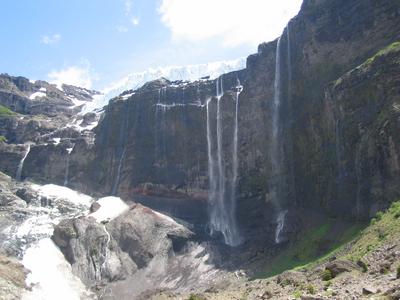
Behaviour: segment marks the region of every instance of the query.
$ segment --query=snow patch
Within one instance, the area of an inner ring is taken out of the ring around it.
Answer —
[[[22,300],[47,300],[51,299],[72,300],[88,299],[92,298],[79,278],[72,273],[71,265],[66,261],[64,256],[61,252],[51,240],[49,237],[41,240],[27,250],[23,258],[22,262],[25,267],[31,271],[28,275],[26,281],[27,285],[32,287],[31,291],[24,293]]]
[[[45,97],[47,96],[47,94],[41,91],[37,92],[36,92],[30,95],[29,99],[31,100],[35,100],[36,98]]]
[[[87,195],[78,192],[63,186],[53,185],[55,184],[49,184],[41,186],[40,185],[32,184],[31,189],[38,191],[40,195],[48,198],[59,199],[64,199],[76,205],[81,205],[89,207],[94,199]]]
[[[60,143],[61,139],[62,138],[53,138],[54,144],[57,145]]]
[[[96,201],[100,206],[100,208],[95,212],[88,215],[94,218],[95,218],[98,223],[100,223],[104,221],[109,221],[116,218],[117,217],[121,214],[129,209],[128,205],[124,203],[122,199],[118,197],[109,196],[109,197],[100,198],[100,199]]]
[[[119,95],[126,90],[135,90],[141,87],[146,83],[150,81],[162,78],[165,78],[171,81],[195,81],[205,77],[211,80],[217,78],[222,74],[246,68],[246,58],[240,58],[235,60],[214,62],[205,64],[182,66],[172,66],[160,68],[151,68],[143,72],[133,73],[124,78],[119,81],[114,83],[102,91],[102,95],[94,98],[93,102],[87,104],[83,110],[85,113],[107,105],[109,100]],[[121,97],[128,97],[128,94]]]

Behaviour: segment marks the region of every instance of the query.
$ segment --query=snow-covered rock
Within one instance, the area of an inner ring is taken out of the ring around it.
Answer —
[[[235,60],[214,62],[205,64],[201,64],[184,66],[173,66],[161,68],[151,68],[143,72],[133,73],[106,88],[102,91],[103,95],[98,95],[93,102],[87,104],[84,110],[86,112],[105,106],[111,98],[118,96],[124,91],[129,90],[135,90],[141,87],[146,83],[163,77],[171,81],[194,81],[203,78],[214,79],[218,77],[222,74],[246,68],[246,58],[240,58]]]

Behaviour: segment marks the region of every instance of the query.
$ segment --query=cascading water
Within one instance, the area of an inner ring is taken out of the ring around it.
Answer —
[[[281,96],[281,37],[277,40],[276,55],[275,76],[274,87],[274,96],[272,116],[272,129],[271,152],[270,150],[272,169],[272,178],[271,197],[272,203],[275,207],[277,212],[277,219],[276,217],[277,226],[275,232],[275,243],[280,243],[280,235],[283,228],[286,214],[286,211],[282,211],[281,203],[282,199],[282,192],[284,179],[283,176],[282,144],[281,137],[280,118]]]
[[[66,149],[67,151],[66,166],[64,180],[64,186],[67,186],[69,182],[69,174],[70,158],[71,152],[72,152],[75,145],[73,145],[73,147]]]
[[[126,145],[123,149],[123,151],[120,157],[117,170],[116,177],[112,191],[112,195],[116,195],[118,190],[121,174],[121,172],[126,151]]]
[[[228,193],[229,199],[227,198],[226,185],[227,180],[226,176],[224,158],[222,139],[223,135],[222,126],[222,119],[221,104],[223,93],[223,85],[222,78],[218,78],[216,82],[217,111],[216,126],[216,147],[214,145],[211,127],[211,113],[210,109],[211,99],[206,102],[207,114],[207,131],[208,153],[209,187],[210,219],[210,228],[212,234],[218,232],[222,233],[225,243],[231,246],[235,246],[240,245],[241,241],[235,218],[235,195],[237,176],[237,161],[238,107],[238,97],[243,87],[238,88],[235,107],[236,107],[233,143],[232,164],[233,164],[232,177],[230,181],[231,187],[230,193]],[[213,153],[216,148],[216,154]]]
[[[280,58],[281,38],[279,38],[277,43],[276,54],[275,78],[274,85],[274,99],[273,103],[272,126],[271,157],[271,161],[273,169],[273,177],[278,179],[282,172],[281,152],[280,129],[279,122],[281,98],[281,62]],[[278,184],[274,184],[274,198],[275,202],[278,202],[279,196],[279,188]]]
[[[27,275],[26,282],[30,289],[25,291],[21,298],[24,300],[51,299],[66,299],[70,300],[89,299],[94,299],[94,295],[89,291],[86,288],[79,278],[72,273],[71,265],[66,260],[64,256],[51,239],[55,225],[65,219],[77,218],[88,214],[90,205],[94,200],[90,197],[61,186],[51,185],[40,186],[26,183],[33,192],[37,193],[37,200],[32,201],[25,209],[24,217],[10,223],[9,227],[5,228],[1,233],[3,237],[0,247],[5,250],[10,252],[21,258],[24,267],[31,271]],[[42,206],[41,197],[51,200],[52,206]]]
[[[283,210],[285,211],[280,211],[277,218],[277,225],[275,235],[275,243],[278,244],[282,242],[281,235],[282,231],[284,227],[287,211],[288,210]]]
[[[116,195],[118,192],[118,190],[120,182],[122,169],[125,158],[127,147],[128,134],[128,130],[130,111],[129,101],[126,101],[124,105],[126,106],[125,109],[124,120],[120,129],[120,131],[119,144],[122,145],[122,149],[121,153],[119,157],[117,170],[116,171],[115,178],[114,182],[112,186],[111,193],[112,195]]]
[[[16,174],[16,180],[21,181],[22,176],[22,172],[24,164],[25,161],[30,152],[31,146],[30,144],[27,144],[27,149],[23,157],[19,163]]]
[[[101,270],[102,272],[106,272],[107,271],[107,267],[109,256],[109,244],[111,240],[111,238],[110,234],[107,229],[104,223],[103,225],[103,229],[107,237],[105,248],[104,259],[104,261],[101,266]]]

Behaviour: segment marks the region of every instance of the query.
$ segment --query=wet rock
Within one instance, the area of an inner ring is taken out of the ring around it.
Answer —
[[[91,213],[95,212],[100,209],[101,205],[97,202],[93,202],[90,207],[90,211]]]

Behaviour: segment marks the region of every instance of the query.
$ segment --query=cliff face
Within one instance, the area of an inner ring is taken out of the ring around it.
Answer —
[[[395,72],[373,73],[372,66],[361,72],[359,80],[345,73],[361,64],[379,50],[400,38],[400,4],[396,1],[305,1],[299,15],[290,22],[282,35],[279,55],[281,74],[280,84],[281,102],[279,111],[280,151],[283,162],[281,174],[274,174],[271,154],[274,111],[273,107],[277,41],[260,45],[258,53],[249,57],[246,70],[222,75],[225,93],[222,99],[222,140],[226,178],[230,178],[233,163],[231,159],[236,79],[240,80],[243,90],[239,98],[239,152],[238,217],[242,225],[267,224],[273,215],[272,194],[275,185],[281,185],[280,205],[289,207],[298,206],[328,210],[331,214],[367,216],[399,195],[396,188],[386,181],[388,175],[394,183],[396,177],[397,139],[385,131],[397,121],[381,115],[382,108],[393,105],[398,94],[394,92],[386,97],[388,85],[395,86]],[[212,98],[210,105],[211,126],[214,138],[216,134],[216,82],[172,83],[161,80],[149,84],[134,93],[128,92],[114,99],[106,109],[105,116],[96,130],[95,159],[89,166],[92,171],[91,181],[95,189],[107,193],[117,193],[128,199],[137,194],[148,194],[174,198],[207,199],[208,183],[207,139],[207,119],[206,100]],[[330,84],[341,77],[341,84]]]
[[[279,41],[279,54],[276,41],[260,45],[257,53],[248,57],[246,70],[224,74],[218,81],[202,80],[195,82],[172,82],[162,79],[154,81],[135,91],[128,91],[111,100],[94,131],[96,135],[94,146],[84,138],[73,138],[75,146],[68,159],[70,187],[97,194],[117,194],[126,199],[132,199],[203,226],[207,221],[207,201],[209,194],[210,161],[215,160],[219,142],[221,150],[220,156],[227,186],[234,186],[237,203],[236,213],[240,229],[245,236],[271,241],[274,237],[277,211],[289,209],[285,231],[290,233],[297,221],[298,208],[318,210],[345,217],[367,217],[400,196],[397,186],[399,141],[395,133],[398,128],[397,107],[399,99],[397,50],[368,60],[376,53],[400,38],[400,2],[391,0],[306,0],[298,16],[288,24]],[[26,160],[26,174],[37,179],[62,181],[65,176],[66,150],[70,145],[40,145],[47,151],[37,151]],[[235,118],[237,87],[239,83],[244,87],[238,98],[238,178],[234,180]],[[222,83],[224,92],[218,109],[217,85]],[[58,168],[49,159],[54,155],[63,161]],[[280,91],[279,106],[275,104],[276,90]],[[280,133],[277,141],[274,131]],[[62,136],[71,139],[71,133]]]

